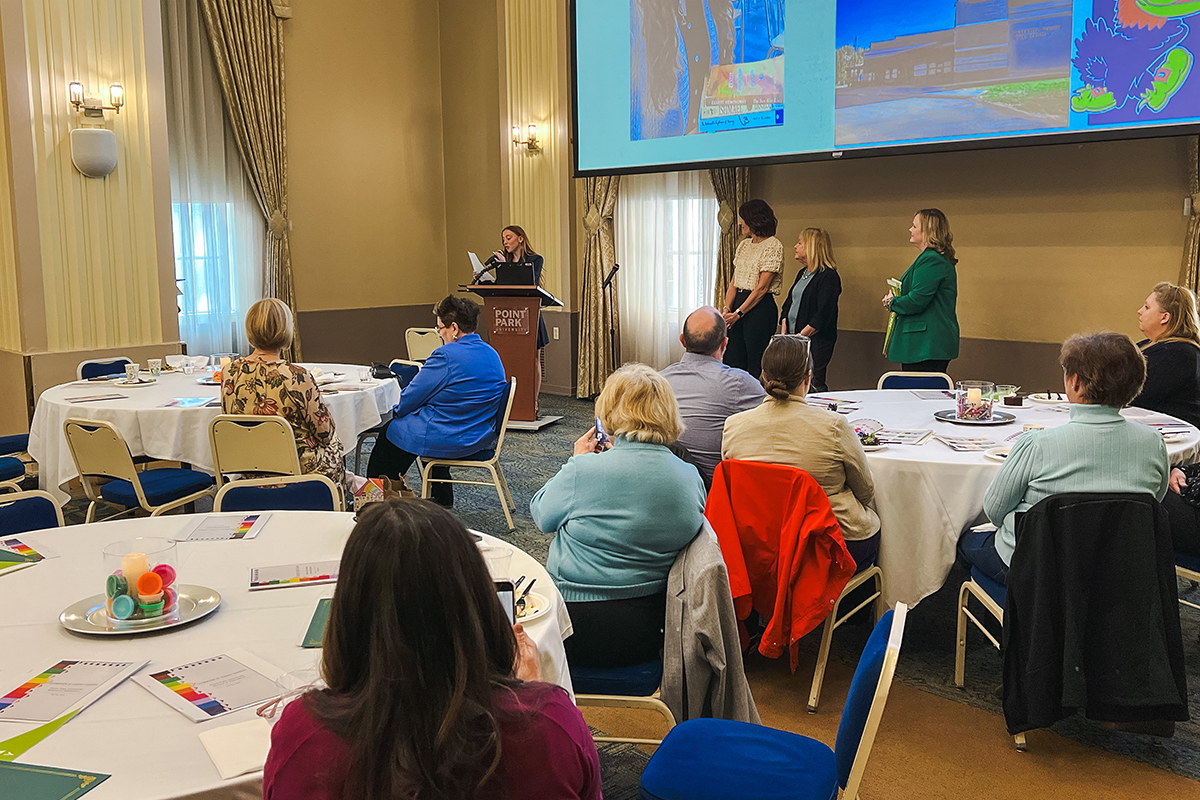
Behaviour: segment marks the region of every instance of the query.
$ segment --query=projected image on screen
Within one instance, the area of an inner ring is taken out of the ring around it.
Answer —
[[[783,125],[784,104],[784,0],[630,0],[631,67],[630,141]]]
[[[1087,115],[1088,126],[1132,122],[1152,122],[1193,116],[1200,107],[1200,79],[1190,77],[1194,59],[1188,19],[1200,13],[1200,2],[1169,0],[1096,0],[1092,6],[1093,17],[1084,22],[1082,34],[1076,41],[1072,62],[1080,88],[1071,97],[1071,110]]]
[[[1066,128],[1070,122],[1072,51],[1072,0],[837,0],[835,142],[840,146],[1021,133]]]

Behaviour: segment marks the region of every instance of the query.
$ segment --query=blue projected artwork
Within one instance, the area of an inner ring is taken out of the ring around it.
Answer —
[[[826,157],[881,148],[960,146],[1081,133],[1117,138],[1159,128],[1164,136],[1200,126],[1200,78],[1192,75],[1199,40],[1200,0],[627,0],[575,0],[575,82],[577,170],[593,174],[616,170],[647,170],[761,158]]]

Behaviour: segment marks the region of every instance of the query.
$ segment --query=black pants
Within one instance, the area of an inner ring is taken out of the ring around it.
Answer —
[[[660,659],[664,640],[665,604],[666,591],[652,595],[619,600],[584,602],[568,602],[567,607],[575,632],[563,642],[570,664],[586,667],[609,668],[632,666]]]
[[[820,393],[828,391],[827,378],[827,369],[837,340],[811,339],[810,344],[810,350],[813,361],[813,369],[810,387],[810,391]]]
[[[937,372],[946,373],[948,366],[950,360],[928,360],[920,362],[902,364],[902,370],[905,372]]]
[[[413,454],[398,447],[387,438],[387,426],[378,435],[368,462],[366,477],[371,478],[381,477],[398,478],[404,476],[418,457],[418,454]],[[434,501],[447,506],[453,504],[453,485],[448,483],[432,483],[430,496]],[[435,466],[431,472],[431,477],[449,479],[451,475],[449,467]]]
[[[777,329],[778,311],[773,295],[767,294],[753,308],[731,326],[728,333],[729,343],[724,356],[724,364],[740,368],[757,378],[761,372],[761,361],[762,355]],[[752,292],[738,288],[732,306],[732,310],[738,310]]]
[[[1174,491],[1169,490],[1162,503],[1169,516],[1173,549],[1192,556],[1200,557],[1200,510],[1190,504]]]

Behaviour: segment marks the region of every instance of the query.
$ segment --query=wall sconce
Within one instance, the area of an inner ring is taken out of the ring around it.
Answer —
[[[72,161],[77,170],[87,177],[101,178],[111,174],[117,163],[117,145],[115,132],[103,127],[105,110],[114,110],[119,114],[125,103],[124,88],[117,82],[109,87],[109,106],[102,99],[86,94],[82,83],[76,81],[69,84],[68,90],[70,103],[75,110],[81,114],[81,125],[70,132]]]
[[[525,146],[528,151],[536,152],[542,150],[537,138],[537,126],[533,124],[529,124],[527,130],[527,137],[524,141],[520,137],[520,130],[519,126],[512,126],[512,141],[515,146]]]

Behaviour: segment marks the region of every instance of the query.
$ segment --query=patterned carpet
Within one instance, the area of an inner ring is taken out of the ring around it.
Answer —
[[[537,433],[509,432],[500,460],[517,505],[514,530],[508,530],[497,494],[489,487],[455,487],[455,512],[470,527],[504,538],[545,563],[551,536],[538,531],[529,516],[529,502],[535,492],[552,477],[571,454],[573,441],[592,425],[594,411],[592,402],[543,394],[541,403],[544,414],[561,415],[563,420]],[[941,591],[926,599],[910,612],[897,679],[927,692],[1002,716],[1002,707],[995,691],[1002,681],[1000,654],[974,629],[969,630],[965,689],[958,689],[953,681],[957,591],[966,574],[953,571]],[[1056,724],[1053,730],[1065,737],[1200,781],[1200,692],[1193,688],[1190,698],[1191,722],[1178,724],[1173,739],[1104,731],[1079,715]],[[606,798],[637,797],[637,779],[646,761],[645,753],[633,746],[611,745],[601,749]],[[1188,678],[1191,685],[1200,689],[1200,612],[1182,606],[1181,612]],[[830,657],[854,665],[869,633],[868,626],[845,625],[834,638]],[[78,497],[65,508],[69,523],[82,522],[86,504]],[[1200,601],[1200,589],[1181,583],[1181,591],[1194,601]],[[817,650],[819,629],[802,643],[802,648]],[[410,473],[410,482],[420,491],[415,467]],[[197,503],[199,512],[210,510],[211,503]]]

